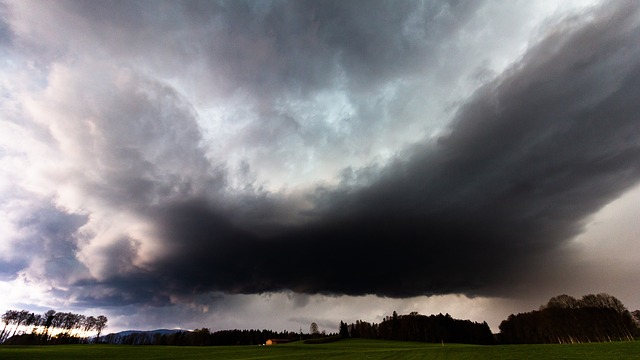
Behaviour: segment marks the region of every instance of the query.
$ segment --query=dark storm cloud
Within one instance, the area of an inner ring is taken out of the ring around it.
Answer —
[[[536,276],[539,267],[563,269],[561,263],[572,261],[561,247],[582,229],[584,219],[640,180],[640,101],[640,54],[637,46],[640,30],[635,19],[639,11],[633,3],[618,3],[619,9],[600,9],[591,20],[575,19],[567,26],[554,28],[514,66],[495,81],[481,88],[460,110],[445,136],[408,148],[394,162],[369,173],[363,185],[356,175],[339,188],[318,188],[311,197],[316,207],[308,212],[309,221],[302,225],[273,226],[271,237],[260,237],[205,200],[187,200],[150,211],[169,251],[136,276],[161,279],[161,291],[183,293],[217,290],[234,293],[254,293],[287,289],[305,293],[370,294],[399,297],[424,294],[462,293],[467,294],[496,294],[508,287]]]

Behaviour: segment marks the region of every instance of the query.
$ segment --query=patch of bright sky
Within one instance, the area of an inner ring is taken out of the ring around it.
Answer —
[[[36,284],[26,281],[23,277],[19,276],[14,279],[9,281],[0,281],[0,293],[3,295],[0,298],[0,309],[14,309],[19,310],[23,308],[23,304],[27,304],[30,309],[34,308],[35,304],[45,307],[53,305],[50,301],[51,297],[46,288],[43,284]]]
[[[573,250],[578,252],[584,263],[587,280],[596,292],[606,291],[617,297],[631,310],[640,309],[640,301],[637,297],[636,289],[640,288],[640,279],[637,272],[628,270],[638,268],[638,260],[637,251],[640,247],[640,185],[637,185],[604,207],[590,218],[585,227],[584,232],[575,238],[570,245]],[[606,273],[599,270],[607,269]],[[612,280],[611,273],[616,278]]]

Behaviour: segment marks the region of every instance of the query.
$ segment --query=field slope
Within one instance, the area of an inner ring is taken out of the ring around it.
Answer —
[[[164,346],[87,345],[39,346],[0,346],[0,359],[6,360],[19,359],[90,359],[94,360],[109,359],[279,359],[413,359],[567,359],[640,359],[640,342],[623,342],[562,345],[512,345],[486,346],[451,344],[431,344],[370,340],[344,340],[331,343],[314,345],[299,343],[271,346],[176,347]]]

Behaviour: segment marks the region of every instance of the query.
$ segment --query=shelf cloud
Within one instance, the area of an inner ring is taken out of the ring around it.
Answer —
[[[5,70],[0,70],[0,149],[1,243],[0,281],[36,284],[71,306],[108,308],[167,307],[201,301],[213,293],[232,298],[273,293],[293,294],[305,307],[309,297],[368,296],[403,299],[419,296],[514,297],[525,288],[532,292],[555,286],[551,273],[575,274],[573,286],[589,281],[578,273],[584,264],[572,245],[594,214],[633,188],[640,181],[640,87],[639,8],[631,1],[571,9],[474,2],[295,1],[253,2],[6,2],[0,8],[0,50]]]

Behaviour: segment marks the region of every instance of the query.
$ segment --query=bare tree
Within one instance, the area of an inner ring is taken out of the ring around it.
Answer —
[[[26,310],[22,310],[18,312],[16,312],[16,317],[14,321],[16,322],[16,326],[12,335],[13,336],[15,336],[20,326],[27,320],[29,316],[29,312]]]
[[[100,336],[102,332],[102,330],[108,325],[106,325],[108,320],[106,316],[102,315],[100,315],[96,318],[95,327],[96,331],[97,329],[96,343],[99,342]]]
[[[98,333],[98,340],[102,330],[106,327],[107,319],[103,314],[97,317],[83,315],[70,312],[57,312],[53,310],[49,310],[43,314],[37,314],[24,310],[19,311],[15,310],[8,310],[0,317],[5,324],[0,335],[0,343],[17,334],[21,328],[28,329],[21,332],[34,334],[42,331],[41,336],[44,341],[49,341],[51,338],[51,334],[61,334],[65,337],[85,337],[89,331],[96,330]],[[14,326],[12,335],[10,326]]]
[[[31,332],[29,333],[33,334],[40,325],[41,327],[42,317],[40,314],[30,313],[27,318],[24,325],[28,327],[32,325]]]
[[[7,310],[2,316],[1,318],[5,325],[1,334],[0,335],[0,342],[4,342],[5,334],[9,334],[6,331],[8,324],[12,324],[16,317],[16,311],[12,310]]]
[[[87,318],[86,316],[83,326],[83,331],[85,335],[96,328],[96,324],[97,320],[96,318],[92,316],[88,316]]]
[[[55,310],[48,310],[43,316],[44,335],[45,339],[48,340],[49,338],[49,329],[53,324],[55,318],[56,312]]]

